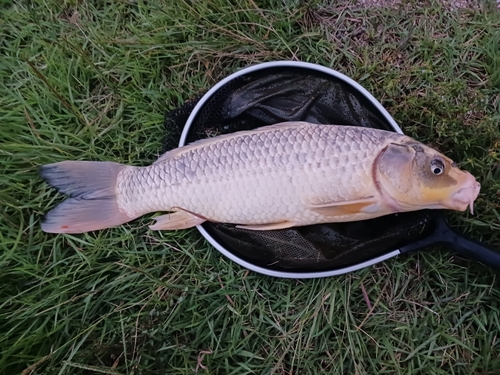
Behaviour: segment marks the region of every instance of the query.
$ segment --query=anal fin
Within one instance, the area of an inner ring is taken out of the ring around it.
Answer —
[[[250,230],[273,230],[290,228],[296,226],[296,223],[292,221],[285,221],[283,222],[266,224],[248,225],[237,225],[236,228],[238,228]]]
[[[314,205],[308,205],[307,208],[319,214],[327,216],[342,216],[355,214],[360,213],[373,213],[379,208],[378,201],[375,197],[371,196],[369,197],[355,200],[336,202],[332,202],[324,204]]]
[[[162,215],[154,218],[156,221],[156,223],[148,227],[152,230],[172,230],[185,229],[190,228],[203,223],[206,219],[184,210],[175,207],[175,211],[171,213]]]

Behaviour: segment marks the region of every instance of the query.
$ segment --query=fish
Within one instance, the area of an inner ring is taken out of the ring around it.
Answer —
[[[365,220],[395,213],[426,209],[473,210],[473,204],[480,192],[480,184],[469,172],[459,169],[455,162],[434,149],[408,136],[384,130],[357,126],[312,124],[307,122],[284,122],[247,131],[241,131],[200,140],[165,153],[149,166],[131,166],[114,162],[92,161],[64,161],[41,166],[40,174],[48,184],[69,197],[46,214],[41,226],[42,230],[49,233],[81,233],[116,227],[150,213],[163,212],[149,228],[153,230],[177,230],[190,228],[206,222],[229,223],[248,230],[274,230],[314,224]]]

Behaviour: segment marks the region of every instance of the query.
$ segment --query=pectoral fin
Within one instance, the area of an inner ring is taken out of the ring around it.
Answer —
[[[379,207],[377,199],[372,196],[365,198],[356,200],[337,202],[332,202],[324,204],[314,205],[308,205],[307,207],[311,210],[319,214],[327,216],[339,216],[350,215],[360,213],[372,213],[376,211]]]
[[[194,214],[177,208],[175,212],[155,217],[156,223],[148,227],[152,230],[174,230],[190,228],[195,226],[201,224],[207,220]]]
[[[269,224],[247,225],[237,225],[236,228],[238,228],[250,230],[273,230],[290,228],[296,226],[296,223],[291,221],[283,221],[285,222],[273,223]]]

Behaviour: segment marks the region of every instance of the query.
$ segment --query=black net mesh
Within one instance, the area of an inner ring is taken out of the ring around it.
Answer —
[[[342,80],[320,72],[316,73],[304,68],[277,68],[262,70],[242,76],[219,89],[201,108],[190,129],[186,143],[216,135],[242,130],[248,130],[285,121],[305,121],[321,124],[354,125],[394,130],[385,117],[364,95]],[[274,270],[300,272],[321,271],[338,269],[372,259],[431,234],[435,226],[435,212],[420,211],[393,215],[365,221],[316,225],[269,231],[252,231],[238,228],[230,224],[203,223],[204,229],[225,248],[239,257],[261,267]],[[166,115],[167,138],[165,144],[165,151],[177,147],[180,135],[189,116],[201,97],[197,97]]]

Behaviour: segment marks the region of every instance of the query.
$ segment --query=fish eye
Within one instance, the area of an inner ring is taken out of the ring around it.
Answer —
[[[445,167],[443,161],[439,159],[433,159],[431,162],[431,170],[434,175],[439,175],[443,174]]]

